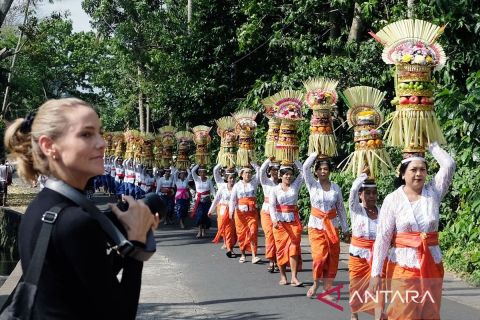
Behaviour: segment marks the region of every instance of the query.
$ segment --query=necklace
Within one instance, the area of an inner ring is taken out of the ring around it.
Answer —
[[[366,210],[367,215],[369,218],[374,220],[377,219],[378,214],[376,206],[375,208],[370,208],[372,209],[365,207],[365,212]]]

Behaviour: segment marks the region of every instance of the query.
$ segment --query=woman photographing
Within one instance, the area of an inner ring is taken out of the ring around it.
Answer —
[[[28,270],[40,229],[42,225],[42,215],[56,205],[63,203],[68,204],[59,214],[52,231],[32,313],[38,319],[70,319],[105,318],[135,319],[140,291],[143,263],[129,257],[121,258],[114,250],[107,254],[107,238],[99,223],[87,212],[66,197],[46,187],[39,193],[26,210],[19,231],[19,251],[24,272]],[[10,153],[10,158],[16,162],[20,176],[26,181],[31,181],[44,174],[49,179],[62,181],[70,187],[82,191],[90,178],[102,174],[104,169],[103,158],[106,144],[101,133],[101,123],[97,114],[90,105],[79,99],[68,98],[48,101],[39,108],[36,116],[30,115],[23,119],[16,119],[5,133],[5,144]],[[125,228],[128,240],[139,246],[145,245],[147,232],[158,224],[158,216],[153,217],[145,203],[137,202],[131,197],[125,195],[124,200],[130,205],[128,211],[124,212],[112,205],[111,209]],[[117,273],[123,268],[121,280],[117,280]]]

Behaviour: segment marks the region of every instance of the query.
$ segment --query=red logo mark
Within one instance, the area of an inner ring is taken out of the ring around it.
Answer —
[[[337,294],[337,298],[336,302],[338,302],[340,299],[340,291],[343,287],[343,283],[339,285],[330,289],[329,290],[317,295],[317,299],[341,311],[343,311],[344,308],[336,303],[333,302],[328,299],[325,299],[324,297],[335,291]]]

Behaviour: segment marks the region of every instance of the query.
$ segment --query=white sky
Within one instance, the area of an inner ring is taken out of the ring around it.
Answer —
[[[39,4],[37,11],[38,17],[42,18],[50,15],[51,12],[61,12],[70,11],[70,18],[73,23],[73,31],[76,32],[84,31],[88,31],[92,30],[89,21],[89,17],[83,10],[81,6],[81,0],[56,0],[51,4],[46,0]]]

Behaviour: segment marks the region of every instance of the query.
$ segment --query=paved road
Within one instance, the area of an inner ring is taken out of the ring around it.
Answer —
[[[344,284],[339,303],[345,310],[340,311],[317,300],[304,297],[307,289],[278,285],[279,275],[266,273],[266,264],[254,265],[250,263],[240,264],[237,259],[228,259],[218,245],[210,242],[215,230],[211,230],[209,239],[195,239],[196,229],[183,230],[163,226],[156,234],[158,245],[156,255],[145,265],[138,319],[303,319],[320,319],[324,320],[349,319],[347,257],[345,253],[341,255],[339,272],[334,285]],[[478,288],[470,288],[455,280],[446,278],[445,282],[444,297],[442,301],[442,319],[469,320],[480,320],[480,309],[476,309],[451,300],[452,297],[480,308],[480,293]],[[302,241],[302,252],[304,252],[304,270],[298,277],[308,285],[311,284],[311,259],[307,242],[305,237]],[[259,253],[263,253],[263,238],[259,238]],[[359,319],[372,319],[365,315]],[[344,244],[341,252],[346,252]]]

